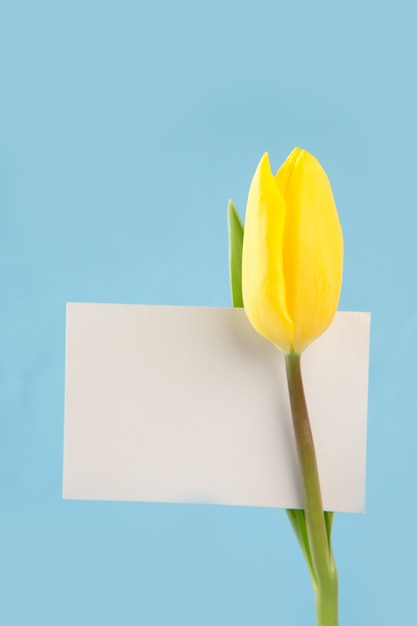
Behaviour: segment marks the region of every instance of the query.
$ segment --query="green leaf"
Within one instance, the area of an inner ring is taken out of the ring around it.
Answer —
[[[242,284],[242,255],[244,228],[242,222],[235,206],[231,199],[228,205],[229,250],[229,267],[232,302],[234,307],[243,307]],[[301,509],[287,509],[287,514],[306,561],[309,569],[313,584],[317,586],[316,577],[314,571],[308,537],[305,515],[305,511]],[[329,546],[331,545],[331,532],[334,514],[331,512],[324,512],[325,522]]]
[[[232,303],[234,307],[243,307],[242,284],[242,258],[243,238],[244,228],[236,208],[232,200],[230,200],[228,206],[229,249],[229,266]]]
[[[316,584],[316,580],[307,533],[307,529],[304,510],[296,509],[287,509],[286,511],[291,524],[304,556],[314,585]]]
[[[334,516],[334,512],[326,511],[324,513],[326,529],[329,544],[329,548],[331,545],[331,535],[332,527]]]

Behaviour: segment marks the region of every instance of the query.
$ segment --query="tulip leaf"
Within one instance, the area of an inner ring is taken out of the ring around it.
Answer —
[[[331,535],[332,527],[334,516],[334,512],[329,511],[325,511],[324,513],[326,529],[329,545],[330,547],[331,543]]]
[[[233,307],[243,307],[242,282],[242,258],[244,227],[236,208],[232,200],[230,200],[228,206],[229,249],[229,263],[230,281],[232,301]],[[313,583],[317,584],[311,553],[307,531],[305,511],[301,509],[287,509],[287,514],[308,566]],[[325,511],[324,516],[327,536],[330,548],[331,542],[331,533],[334,513]]]
[[[294,532],[301,548],[303,554],[307,563],[312,580],[314,582],[316,578],[315,576],[309,543],[307,532],[307,529],[304,510],[294,509],[287,509],[286,511]]]
[[[233,307],[243,307],[242,284],[242,258],[243,238],[244,228],[236,208],[232,200],[230,200],[228,206],[229,247],[229,265],[231,292]]]

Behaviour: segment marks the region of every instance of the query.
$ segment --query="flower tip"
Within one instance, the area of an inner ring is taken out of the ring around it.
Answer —
[[[268,152],[265,152],[259,162],[257,169],[257,173],[261,175],[272,175],[272,171],[270,163],[269,154]]]
[[[297,146],[291,152],[287,158],[284,164],[286,163],[295,165],[297,161],[301,158],[304,158],[308,153],[304,150]]]

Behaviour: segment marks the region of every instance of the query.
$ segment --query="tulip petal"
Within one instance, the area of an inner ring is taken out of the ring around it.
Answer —
[[[242,285],[244,306],[250,322],[259,333],[274,343],[284,351],[290,351],[293,340],[294,326],[287,309],[286,296],[286,283],[284,271],[284,228],[286,217],[286,207],[284,198],[271,171],[268,154],[266,152],[260,162],[254,176],[250,187],[247,205],[243,246],[242,271]]]
[[[305,349],[310,342],[324,332],[332,321],[336,311],[340,294],[343,265],[343,237],[329,180],[319,162],[307,152],[296,147],[276,175],[276,182],[285,199],[287,207],[283,253],[285,272],[286,298],[287,310],[294,324],[293,350],[298,353]]]

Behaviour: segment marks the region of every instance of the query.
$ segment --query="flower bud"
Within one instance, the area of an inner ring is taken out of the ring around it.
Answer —
[[[273,343],[285,353],[301,353],[311,342],[325,331],[333,320],[340,296],[343,266],[343,236],[329,180],[325,172],[314,156],[296,147],[275,175],[272,174],[267,152],[262,158],[251,183],[247,204],[242,257],[242,286],[244,307],[251,323],[258,332]]]

